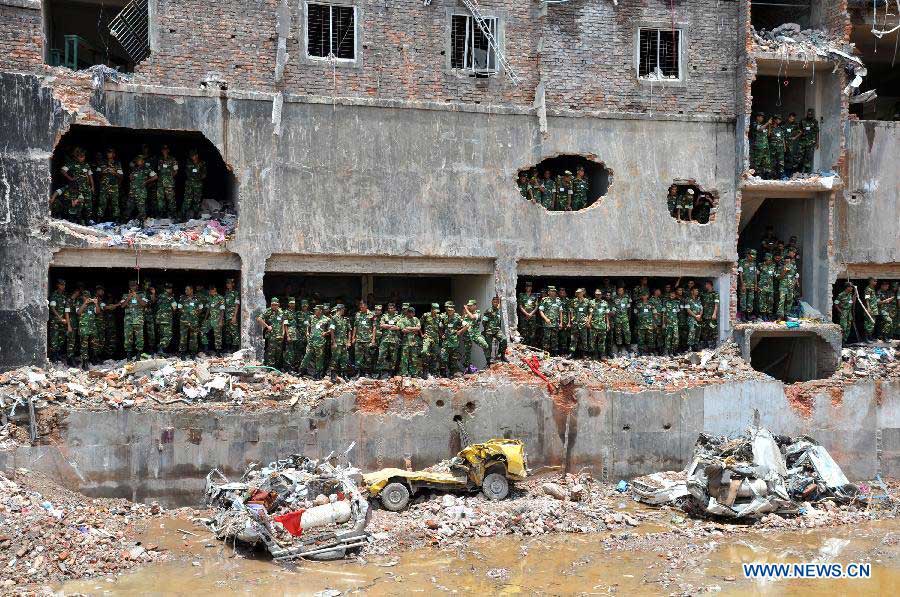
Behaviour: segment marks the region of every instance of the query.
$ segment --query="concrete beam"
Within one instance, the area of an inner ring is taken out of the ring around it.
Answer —
[[[368,274],[410,274],[463,275],[467,274],[480,275],[494,275],[494,260],[482,258],[445,258],[374,256],[277,254],[271,256],[266,262],[265,271],[270,272],[301,273],[345,273]]]
[[[518,262],[518,276],[573,276],[577,277],[588,276],[604,277],[623,276],[629,277],[642,276],[669,276],[717,277],[730,271],[731,263],[719,262],[682,262],[615,260],[607,261],[553,260],[541,260],[523,259]]]
[[[834,70],[834,62],[824,59],[817,54],[792,54],[777,52],[769,52],[756,50],[753,54],[757,67],[757,75],[768,76],[795,77],[812,77],[814,72]]]
[[[51,267],[131,268],[218,270],[241,270],[241,257],[235,253],[219,250],[202,249],[190,250],[168,250],[164,249],[146,250],[138,250],[119,248],[67,248],[59,251],[54,254],[50,263]]]
[[[840,177],[836,176],[832,179],[816,178],[784,181],[766,180],[742,180],[741,185],[742,197],[762,196],[766,198],[775,197],[814,197],[819,193],[828,193],[845,188],[843,182]]]
[[[900,279],[900,263],[890,263],[886,264],[870,263],[855,263],[851,264],[846,264],[845,268],[839,271],[836,279],[841,280],[848,278],[853,278],[860,279],[872,277],[879,279]]]

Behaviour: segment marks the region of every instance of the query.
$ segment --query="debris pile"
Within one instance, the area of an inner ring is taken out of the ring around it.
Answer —
[[[885,379],[900,378],[900,362],[897,348],[888,344],[880,346],[865,345],[845,347],[841,352],[842,364],[838,372],[841,377],[848,380],[863,378]]]
[[[864,503],[865,499],[856,486],[851,484],[826,449],[808,437],[793,438],[774,435],[766,429],[756,426],[737,438],[700,434],[694,449],[693,460],[683,475],[670,473],[647,476],[633,482],[633,492],[635,499],[651,505],[676,504],[688,513],[733,518],[759,519],[772,512],[780,516],[801,514],[813,503],[830,502],[834,504]]]
[[[855,49],[853,44],[848,44],[836,39],[830,39],[824,30],[812,29],[803,29],[797,23],[785,23],[771,30],[753,31],[754,41],[761,52],[770,52],[785,56],[797,56],[805,60],[812,60],[819,58],[832,61],[837,65],[844,68],[847,74],[849,83],[843,90],[844,94],[855,95],[868,71],[859,57],[852,55]],[[865,100],[874,99],[873,94]]]
[[[226,213],[204,214],[198,219],[192,219],[182,223],[176,223],[169,219],[160,219],[148,218],[143,225],[136,219],[123,224],[112,222],[103,222],[86,226],[63,220],[53,220],[51,224],[65,234],[74,236],[89,243],[112,247],[138,245],[143,247],[160,246],[185,246],[192,245],[201,246],[220,245],[232,240],[237,226],[237,215]]]
[[[298,453],[260,469],[253,465],[248,466],[239,482],[231,482],[215,468],[207,475],[206,502],[217,511],[207,525],[219,540],[241,543],[251,547],[262,544],[276,561],[282,562],[301,558],[329,560],[343,558],[368,544],[369,534],[365,529],[369,516],[369,505],[360,488],[361,472],[347,462],[338,465],[338,459],[333,453],[321,460],[312,460]],[[344,462],[354,443],[341,455]]]
[[[137,523],[162,513],[158,505],[133,504],[125,500],[90,499],[59,487],[40,474],[19,468],[11,479],[0,472],[0,593],[9,593],[34,584],[44,585],[76,578],[85,578],[121,572],[136,566],[160,560],[164,555],[155,545],[143,545],[135,540]]]

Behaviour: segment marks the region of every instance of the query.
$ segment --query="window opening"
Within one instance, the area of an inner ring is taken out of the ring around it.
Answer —
[[[680,30],[674,29],[669,30],[642,28],[639,32],[639,77],[649,79],[666,79],[677,80],[681,78],[680,52],[681,37]]]
[[[122,72],[133,72],[135,65],[150,56],[148,0],[105,0],[101,2],[86,0],[46,0],[43,5],[48,47],[47,60],[50,65],[79,70],[98,65],[104,65]]]
[[[468,71],[476,75],[489,75],[497,72],[497,59],[495,49],[488,38],[475,21],[475,17],[464,15],[453,15],[451,29],[451,68]],[[498,18],[482,17],[484,24],[495,40],[498,33]]]
[[[315,4],[309,3],[307,7],[307,53],[309,57],[328,58],[333,58],[341,60],[355,60],[355,6],[336,6],[324,4]]]

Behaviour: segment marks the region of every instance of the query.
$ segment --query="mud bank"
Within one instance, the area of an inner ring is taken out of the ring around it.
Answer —
[[[267,461],[297,451],[316,457],[357,442],[351,458],[363,471],[386,466],[425,467],[457,451],[461,443],[497,437],[519,438],[526,442],[530,467],[557,465],[572,472],[587,467],[604,482],[685,466],[698,433],[735,434],[751,423],[755,408],[763,425],[780,434],[813,436],[828,449],[852,480],[900,475],[900,381],[867,381],[804,395],[799,409],[796,391],[775,381],[746,381],[683,389],[674,393],[655,391],[625,393],[574,385],[552,394],[544,386],[511,382],[499,385],[425,389],[390,396],[376,409],[362,392],[346,393],[311,408],[253,410],[237,407],[165,409],[95,410],[59,409],[57,431],[45,445],[15,447],[0,453],[0,469],[24,467],[42,472],[92,497],[125,497],[137,501],[157,500],[168,506],[197,504],[208,469],[218,467],[229,475],[238,475],[249,461]]]

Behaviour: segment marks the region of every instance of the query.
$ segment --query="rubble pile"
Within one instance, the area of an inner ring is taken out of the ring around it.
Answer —
[[[890,379],[900,378],[900,360],[898,360],[898,349],[893,346],[886,344],[882,346],[865,345],[845,347],[841,352],[842,363],[836,375],[847,380],[854,380],[859,378]]]
[[[19,468],[11,479],[0,472],[0,593],[5,593],[34,584],[44,585],[76,578],[85,578],[116,573],[165,558],[155,545],[142,545],[134,539],[136,522],[161,514],[159,506],[136,504],[123,500],[93,500],[59,487],[40,474]]]
[[[204,214],[198,219],[192,219],[182,223],[175,223],[170,219],[162,219],[148,218],[143,225],[136,219],[123,224],[112,222],[103,222],[86,226],[63,220],[53,220],[52,225],[57,227],[66,234],[73,235],[91,244],[99,244],[105,246],[131,246],[138,245],[143,247],[156,246],[220,245],[232,240],[237,226],[237,215],[225,213]]]
[[[782,516],[802,514],[810,509],[812,504],[831,504],[823,507],[835,509],[840,505],[866,504],[866,497],[857,486],[851,484],[825,448],[808,437],[793,438],[774,435],[765,428],[754,426],[741,436],[734,438],[701,434],[695,444],[693,460],[683,475],[671,473],[652,475],[633,481],[633,492],[635,499],[651,505],[674,504],[691,514],[755,520],[772,513]]]
[[[365,530],[369,515],[368,502],[359,486],[362,478],[360,471],[348,463],[338,465],[338,459],[333,453],[322,460],[312,460],[298,453],[260,469],[250,464],[239,482],[230,482],[215,468],[207,477],[206,502],[217,511],[207,525],[219,540],[241,543],[250,547],[262,544],[277,562],[297,559],[338,559],[358,551],[368,543],[369,535]],[[343,457],[353,448],[352,443]]]

